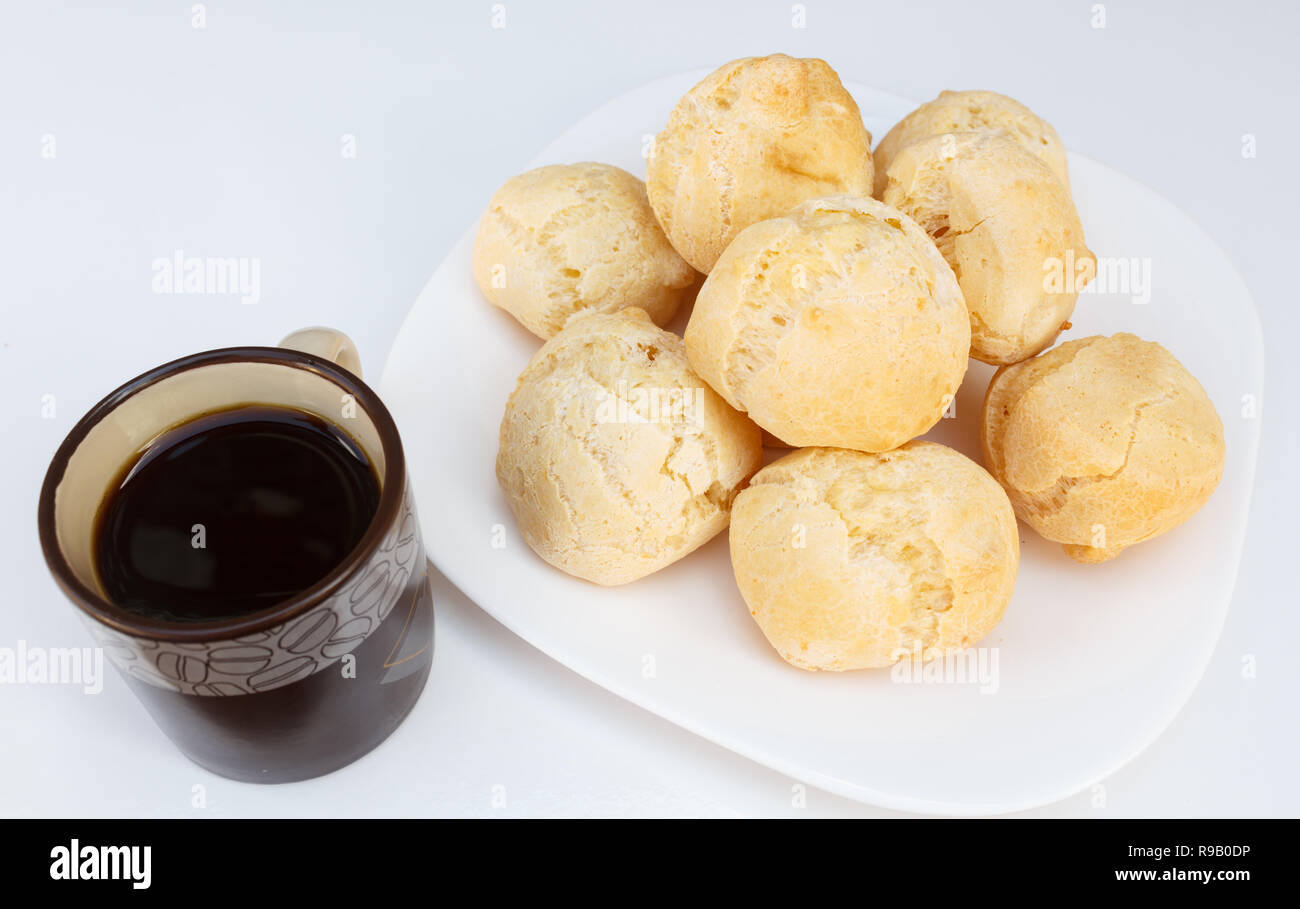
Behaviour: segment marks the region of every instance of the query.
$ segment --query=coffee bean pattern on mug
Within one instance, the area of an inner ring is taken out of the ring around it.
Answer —
[[[386,619],[419,567],[415,559],[422,550],[413,496],[407,486],[397,520],[375,552],[342,589],[307,612],[275,627],[229,640],[187,644],[161,642],[123,634],[87,618],[86,624],[111,661],[122,671],[146,683],[186,694],[202,696],[226,696],[263,692],[295,683],[337,662],[356,647]]]

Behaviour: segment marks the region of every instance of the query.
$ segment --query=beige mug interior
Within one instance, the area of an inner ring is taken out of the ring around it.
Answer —
[[[307,411],[345,430],[355,440],[373,464],[382,485],[385,474],[385,456],[377,427],[361,405],[343,388],[321,374],[286,363],[248,361],[214,363],[187,368],[147,386],[128,397],[90,429],[70,457],[54,497],[54,523],[58,545],[71,571],[82,584],[103,597],[104,591],[97,574],[94,557],[94,532],[98,508],[113,484],[121,479],[123,468],[161,434],[200,415],[248,404],[270,404]]]

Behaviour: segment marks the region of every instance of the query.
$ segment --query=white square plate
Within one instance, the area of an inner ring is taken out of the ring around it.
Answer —
[[[541,342],[483,299],[471,276],[472,225],[426,286],[404,323],[383,375],[381,390],[401,429],[429,553],[442,572],[484,610],[539,649],[597,684],[712,741],[801,780],[845,796],[895,809],[952,814],[1008,813],[1061,799],[1115,771],[1155,739],[1181,708],[1209,661],[1230,601],[1246,526],[1258,440],[1264,354],[1258,318],[1246,287],[1219,247],[1178,209],[1132,179],[1072,153],[1071,182],[1090,248],[1098,255],[1149,262],[1150,302],[1133,302],[1133,294],[1082,294],[1066,339],[1125,330],[1167,346],[1205,386],[1224,421],[1228,458],[1222,484],[1207,505],[1186,524],[1103,565],[1081,566],[1021,524],[1022,559],[1016,591],[1002,624],[981,644],[996,661],[995,683],[902,683],[888,670],[811,674],[789,667],[770,648],[748,613],[732,578],[725,533],[672,567],[622,588],[601,588],[553,570],[523,543],[495,479],[498,425],[516,378]],[[659,80],[613,100],[568,130],[529,166],[596,159],[644,175],[643,150],[680,96],[707,73],[701,70]],[[973,361],[950,418],[928,435],[978,460],[978,410],[992,369]],[[868,128],[877,140],[915,103],[850,83]],[[499,524],[505,531],[504,549],[491,545]]]

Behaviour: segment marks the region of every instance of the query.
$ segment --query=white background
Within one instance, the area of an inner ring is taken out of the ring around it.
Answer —
[[[5,4],[0,20],[0,646],[84,646],[90,640],[46,573],[35,535],[36,492],[51,453],[78,417],[110,389],[154,364],[204,348],[273,342],[303,324],[330,324],[351,333],[374,380],[409,303],[496,187],[571,123],[611,97],[661,75],[774,51],[825,58],[846,78],[921,100],[945,88],[989,88],[1012,94],[1052,121],[1068,146],[1144,182],[1188,212],[1223,246],[1254,292],[1268,340],[1268,383],[1255,505],[1235,599],[1216,654],[1187,708],[1151,748],[1097,788],[1032,813],[1055,816],[1299,814],[1296,641],[1300,635],[1295,578],[1296,421],[1290,395],[1297,386],[1294,210],[1300,195],[1300,79],[1292,43],[1300,28],[1296,6],[1265,2],[1104,4],[1105,28],[1094,28],[1096,3],[806,3],[806,28],[793,29],[791,3],[504,3],[505,28],[494,28],[491,2],[398,5],[207,2],[205,28],[194,28],[192,2],[112,5]],[[400,773],[373,756],[321,781],[271,788],[230,783],[197,770],[172,749],[115,675],[94,698],[62,686],[0,686],[0,815],[877,815],[886,813],[809,789],[805,807],[793,806],[793,781],[730,754],[603,692],[533,650],[443,585],[434,673],[416,712],[381,750],[401,749]],[[152,261],[178,249],[195,256],[256,256],[261,262],[261,301],[152,293]],[[1257,158],[1242,157],[1243,134],[1255,135]],[[356,159],[341,155],[345,135],[355,136]],[[206,808],[193,807],[193,786],[205,786]]]

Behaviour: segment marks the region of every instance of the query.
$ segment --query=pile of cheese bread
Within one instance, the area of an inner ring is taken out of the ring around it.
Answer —
[[[729,527],[731,560],[740,593],[769,642],[787,662],[808,670],[850,670],[934,657],[973,646],[1001,620],[1013,591],[1019,560],[1018,518],[1080,562],[1102,562],[1183,522],[1209,498],[1223,473],[1223,425],[1203,388],[1163,346],[1125,333],[1056,343],[1096,266],[1071,195],[1065,150],[1054,128],[1012,98],[988,91],[944,92],[897,123],[874,149],[857,105],[826,61],[774,55],[733,61],[716,70],[682,97],[648,154],[646,180],[604,163],[555,164],[512,177],[494,194],[480,222],[472,262],[483,295],[544,341],[520,376],[502,419],[496,473],[523,537],[540,558],[571,575],[604,585],[627,584],[678,561]],[[950,410],[971,358],[997,366],[979,415],[984,465],[942,445],[917,440]],[[664,328],[694,300],[683,337]],[[764,446],[794,449],[764,466]]]

